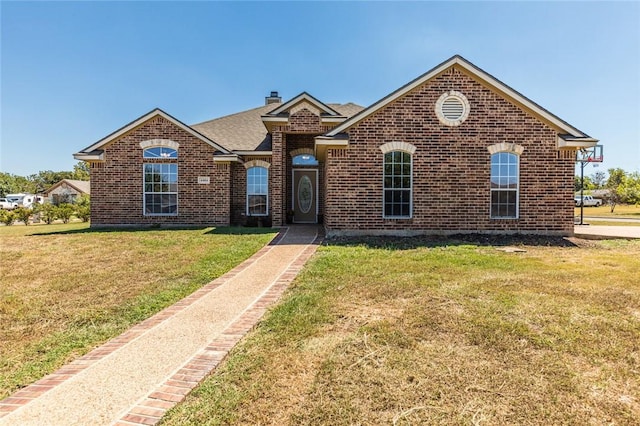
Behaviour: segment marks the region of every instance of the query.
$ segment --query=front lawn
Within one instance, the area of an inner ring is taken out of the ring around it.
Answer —
[[[626,217],[640,219],[640,206],[636,205],[628,205],[624,204],[616,205],[613,213],[611,213],[611,209],[609,205],[606,204],[598,207],[584,207],[584,216],[603,217],[622,218]],[[580,216],[580,207],[576,207],[574,211],[575,216]]]
[[[241,230],[197,229],[175,230],[90,230],[88,224],[0,226],[0,258],[2,268],[0,296],[0,398],[40,378],[180,299],[232,268],[264,246],[275,234],[270,230]]]
[[[640,241],[626,241],[536,240],[523,244],[509,242],[525,252],[502,251],[500,246],[470,241],[388,240],[331,243],[320,248],[279,304],[240,345],[235,348],[225,362],[182,403],[167,414],[164,425],[271,424],[285,425],[534,424],[635,424],[640,417]]]

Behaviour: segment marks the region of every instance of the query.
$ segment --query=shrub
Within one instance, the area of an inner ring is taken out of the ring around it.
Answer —
[[[75,203],[76,211],[76,216],[84,222],[88,222],[90,218],[90,199],[88,195],[84,194],[77,198]]]
[[[76,216],[82,220],[84,222],[88,222],[90,218],[90,206],[88,205],[76,205]]]
[[[16,218],[14,211],[0,210],[0,222],[8,226],[12,225],[15,222]]]
[[[47,224],[50,224],[57,219],[56,212],[56,206],[50,203],[44,203],[39,209],[41,215],[41,219]]]
[[[26,225],[30,225],[30,219],[34,212],[33,209],[24,207],[19,207],[13,210],[17,220],[22,222]]]
[[[62,220],[64,224],[68,224],[75,211],[74,207],[67,203],[63,203],[55,207],[55,213],[56,217]]]

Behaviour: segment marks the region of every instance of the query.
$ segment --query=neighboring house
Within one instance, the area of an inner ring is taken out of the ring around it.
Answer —
[[[62,203],[74,203],[79,196],[90,194],[90,182],[87,181],[64,179],[55,184],[46,191],[45,194],[47,201],[55,205],[58,205]]]
[[[189,126],[157,108],[74,155],[76,159],[90,162],[92,193],[92,226],[117,225],[219,225],[244,224],[257,217],[277,228],[290,220],[296,223],[323,223],[329,234],[377,234],[530,233],[568,235],[573,233],[573,197],[575,149],[594,146],[598,142],[459,56],[453,57],[365,109],[354,104],[326,104],[305,92],[283,103],[274,91],[262,107]]]

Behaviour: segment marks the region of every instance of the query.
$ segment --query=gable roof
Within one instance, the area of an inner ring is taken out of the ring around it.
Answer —
[[[190,126],[210,138],[219,141],[231,150],[236,151],[249,151],[256,150],[266,143],[267,133],[260,117],[281,104],[277,103],[270,104],[199,123]],[[268,149],[263,150],[271,150],[271,145],[269,140]]]
[[[75,180],[67,179],[62,179],[62,180],[53,185],[48,189],[44,192],[47,194],[63,184],[67,184],[69,186],[73,188],[80,193],[90,194],[90,181]]]
[[[235,152],[263,151],[271,151],[271,138],[263,122],[263,116],[269,116],[285,105],[293,106],[303,100],[308,100],[308,97],[302,97],[292,104],[293,99],[284,104],[274,103],[192,125],[191,127]],[[363,107],[353,103],[341,104],[324,104],[323,110],[329,110],[345,119],[361,111]]]
[[[143,124],[149,120],[158,116],[162,117],[198,139],[212,146],[223,153],[228,154],[231,152],[193,128],[185,124],[158,108],[155,109],[117,130],[104,138],[75,154],[74,158],[81,160],[97,160],[100,155],[103,147],[137,127]]]
[[[341,116],[341,114],[327,105],[317,99],[306,92],[302,92],[302,93],[298,95],[290,100],[282,104],[278,107],[272,111],[267,114],[267,116],[276,116],[287,111],[299,103],[306,101],[321,111],[321,114],[333,116]]]
[[[356,115],[345,121],[327,133],[326,136],[335,136],[399,98],[453,66],[459,67],[509,100],[530,111],[543,120],[557,128],[561,132],[572,136],[576,138],[587,139],[591,141],[597,141],[577,129],[510,87],[465,59],[459,55],[455,55],[402,87],[376,102]]]

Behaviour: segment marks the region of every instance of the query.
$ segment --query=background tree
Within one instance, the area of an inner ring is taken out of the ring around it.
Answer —
[[[5,198],[7,194],[16,193],[34,193],[35,187],[33,183],[28,178],[7,173],[0,172],[0,196]]]
[[[33,215],[33,211],[31,208],[19,207],[13,210],[13,211],[17,220],[23,222],[27,227],[30,223],[31,216]]]
[[[624,170],[620,168],[613,168],[608,170],[609,176],[605,186],[609,191],[608,198],[609,196],[610,212],[613,213],[616,205],[621,203],[623,198],[622,195],[622,188],[624,184],[626,178]]]
[[[584,176],[584,190],[586,191],[596,189],[596,188],[590,177],[586,176]],[[574,190],[576,193],[581,191],[581,177],[577,175],[574,178]]]
[[[76,206],[76,216],[84,222],[88,222],[90,218],[90,198],[86,193],[76,199],[75,208]]]
[[[56,212],[56,207],[52,204],[50,203],[46,203],[41,206],[39,210],[41,219],[47,224],[51,224],[52,223],[57,219]]]
[[[0,209],[0,222],[7,226],[11,225],[15,222],[16,218],[15,213],[11,211]]]
[[[74,165],[73,170],[73,180],[84,180],[86,181],[90,180],[90,172],[89,163],[84,161],[80,161]]]
[[[606,173],[602,171],[598,171],[591,175],[591,180],[593,184],[596,187],[593,189],[601,189],[604,187],[606,180]]]
[[[56,217],[62,220],[64,224],[68,224],[75,211],[74,207],[71,204],[63,203],[55,207],[55,213]]]

